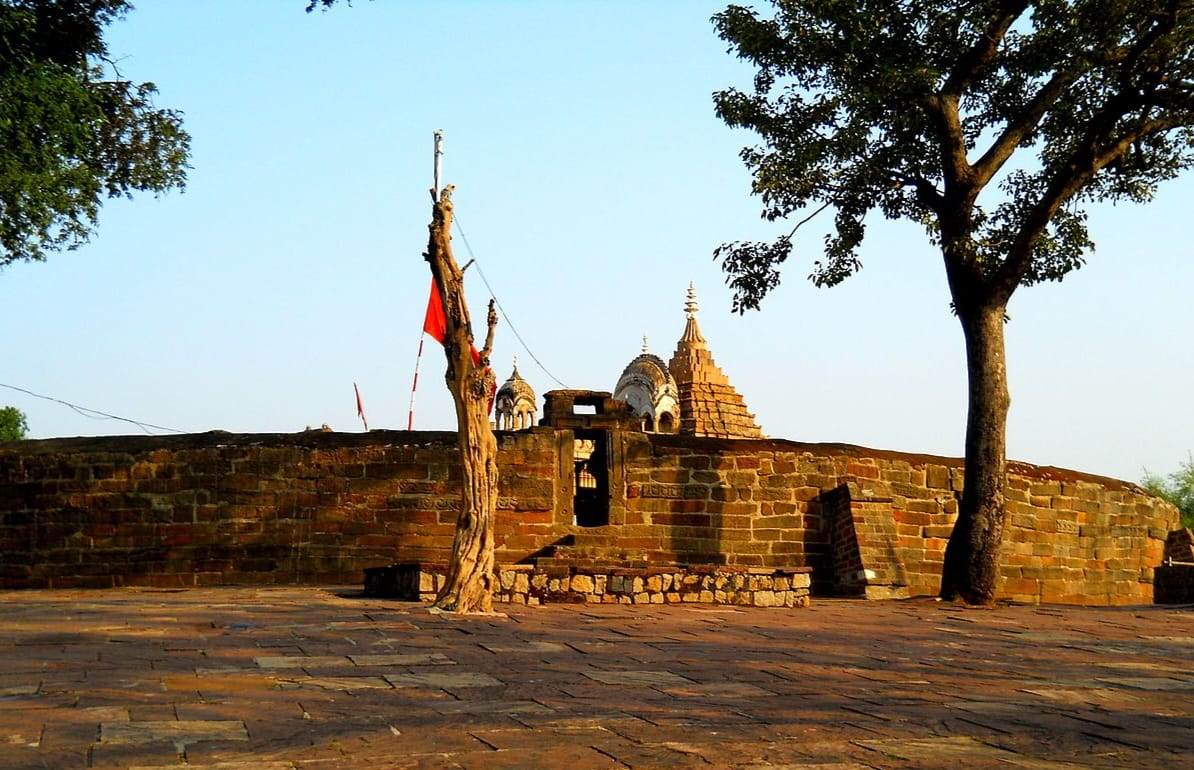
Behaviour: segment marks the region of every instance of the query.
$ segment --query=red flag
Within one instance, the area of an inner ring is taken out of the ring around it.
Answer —
[[[447,325],[442,298],[436,282],[433,276],[431,283],[430,292],[423,329],[425,333],[429,334],[442,345],[446,338]]]
[[[366,431],[369,431],[362,398],[356,383],[354,381],[354,390],[356,398],[357,413],[364,425]]]
[[[447,334],[447,321],[442,298],[436,282],[433,277],[431,282],[429,298],[424,322],[423,331],[442,345],[445,341]],[[475,366],[480,366],[480,355],[474,344],[471,348],[471,357]]]

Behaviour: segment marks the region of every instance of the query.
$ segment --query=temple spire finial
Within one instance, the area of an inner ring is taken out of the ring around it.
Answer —
[[[645,354],[649,352],[648,343],[648,339],[646,333],[642,337],[642,343],[641,352]]]
[[[690,281],[687,291],[687,298],[685,304],[685,311],[687,318],[693,319],[698,311],[699,307],[693,282]]]
[[[680,409],[680,432],[694,435],[728,438],[763,438],[762,432],[741,396],[732,386],[725,374],[715,363],[699,327],[696,315],[699,309],[694,285],[690,281],[685,306],[686,324],[667,369],[677,385]]]

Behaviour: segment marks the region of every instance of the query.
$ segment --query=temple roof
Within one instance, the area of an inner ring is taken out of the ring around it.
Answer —
[[[648,352],[644,352],[637,356],[625,367],[615,388],[615,392],[621,389],[623,383],[636,375],[650,382],[653,388],[661,388],[673,380],[667,366],[662,359],[655,355]]]
[[[520,375],[517,368],[517,360],[514,361],[512,373],[497,391],[496,398],[500,399],[504,396],[515,402],[521,399],[528,399],[532,404],[536,403],[536,396],[532,387]]]
[[[696,315],[699,309],[694,288],[690,282],[685,305],[686,326],[667,368],[678,386],[681,414],[680,432],[684,434],[730,438],[762,438],[763,434],[753,414],[749,412],[743,399],[714,361],[697,322]]]

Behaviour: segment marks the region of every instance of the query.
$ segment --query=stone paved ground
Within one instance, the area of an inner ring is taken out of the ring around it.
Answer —
[[[821,768],[1194,768],[1194,607],[1101,609],[1013,607],[970,611],[927,601],[879,603],[820,601],[807,610],[676,607],[562,606],[511,609],[509,619],[464,619],[430,615],[417,605],[359,598],[348,588],[227,589],[0,592],[0,768],[187,767],[253,770],[330,770],[334,768]]]

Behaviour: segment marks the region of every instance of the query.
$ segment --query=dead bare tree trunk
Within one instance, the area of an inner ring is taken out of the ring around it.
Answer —
[[[436,609],[464,613],[491,613],[495,577],[493,521],[498,492],[497,445],[488,419],[495,381],[489,362],[497,319],[493,301],[489,305],[485,346],[478,354],[475,349],[470,318],[464,294],[463,275],[452,254],[450,231],[453,217],[452,186],[448,184],[434,201],[428,248],[425,255],[442,299],[446,322],[444,348],[447,361],[446,383],[455,403],[462,474],[462,507],[458,516],[451,560],[445,582],[433,605]]]

